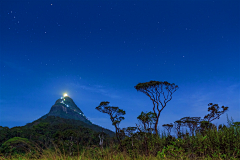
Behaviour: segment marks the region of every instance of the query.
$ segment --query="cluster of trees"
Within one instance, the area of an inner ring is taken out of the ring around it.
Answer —
[[[137,130],[137,135],[145,135],[144,137],[147,141],[147,134],[154,134],[159,137],[157,128],[159,120],[160,115],[162,111],[166,106],[167,103],[172,99],[172,95],[179,87],[173,83],[171,84],[165,81],[164,82],[154,81],[149,81],[151,82],[140,83],[133,87],[138,91],[140,91],[144,93],[152,100],[153,104],[153,112],[146,113],[142,112],[137,118],[143,126],[138,126],[136,123],[136,127],[131,127],[120,129],[119,126],[120,122],[124,119],[123,115],[125,115],[125,111],[117,107],[113,107],[107,106],[110,102],[101,102],[99,106],[95,108],[101,112],[109,114],[112,122],[116,129],[116,136],[121,147],[121,140],[127,136],[131,135],[133,138],[133,132]],[[227,111],[229,107],[222,106],[223,111],[219,111],[219,105],[210,103],[207,105],[210,106],[207,110],[211,113],[207,115],[202,120],[201,117],[185,117],[179,120],[175,121],[175,129],[179,138],[183,138],[185,136],[180,132],[180,128],[185,126],[189,128],[193,137],[195,131],[200,132],[203,136],[207,129],[212,129],[217,127],[210,122],[218,118],[219,119],[221,115]],[[168,130],[169,135],[173,126],[172,122],[171,124],[167,124],[161,125]],[[219,125],[219,129],[226,128],[226,126]],[[163,86],[168,91],[167,95],[163,90]],[[162,94],[164,101],[159,100]],[[236,127],[240,122],[235,122]],[[150,127],[153,123],[154,127]]]
[[[0,152],[5,154],[10,152],[17,148],[22,152],[20,149],[23,145],[19,142],[27,142],[28,145],[31,142],[35,142],[39,144],[40,148],[44,149],[48,148],[52,148],[56,145],[62,150],[69,151],[71,156],[84,146],[100,145],[101,147],[108,146],[111,142],[118,143],[121,150],[124,148],[123,140],[128,140],[129,145],[134,146],[134,141],[137,139],[144,139],[144,145],[146,145],[150,134],[159,137],[158,128],[157,128],[159,121],[160,114],[167,104],[172,98],[172,94],[178,89],[178,85],[168,83],[168,82],[151,81],[144,83],[140,83],[134,86],[135,89],[144,93],[153,101],[153,112],[146,113],[142,112],[137,118],[141,125],[136,124],[136,127],[119,128],[119,124],[123,119],[126,112],[118,107],[108,106],[110,102],[106,101],[101,102],[96,108],[100,112],[108,114],[112,123],[115,128],[115,136],[113,137],[103,131],[99,132],[93,131],[93,130],[82,126],[74,125],[73,120],[63,119],[56,117],[48,117],[44,122],[42,121],[34,125],[28,125],[21,127],[14,127],[10,129],[7,127],[0,127],[0,146],[1,144]],[[194,132],[200,132],[203,136],[207,129],[212,129],[217,127],[210,122],[218,118],[229,109],[226,107],[222,106],[223,111],[219,111],[219,106],[216,104],[208,103],[210,113],[202,119],[199,117],[185,117],[179,120],[175,121],[175,129],[179,138],[183,138],[185,136],[180,132],[180,128],[184,126],[188,126],[193,137]],[[173,124],[164,124],[163,127],[165,127],[170,135]],[[65,121],[66,123],[53,124],[57,121]],[[162,93],[164,101],[159,100]],[[226,127],[220,125],[218,129],[222,129]],[[163,88],[165,88],[169,93],[164,93]],[[239,125],[240,123],[236,121],[234,125]],[[147,147],[146,148],[146,152],[148,152]]]

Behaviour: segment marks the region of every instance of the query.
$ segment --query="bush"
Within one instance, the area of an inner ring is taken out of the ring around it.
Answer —
[[[33,145],[27,138],[15,137],[13,138],[12,138],[4,142],[0,148],[0,153],[1,153],[6,156],[24,155],[27,153],[31,153],[28,155],[33,155],[37,152],[33,150]]]

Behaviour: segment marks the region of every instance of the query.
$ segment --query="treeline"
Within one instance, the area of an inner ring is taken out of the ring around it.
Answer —
[[[105,101],[100,103],[101,104],[95,108],[100,112],[108,114],[112,123],[115,128],[115,134],[108,130],[95,130],[86,124],[76,125],[79,124],[76,120],[62,119],[58,117],[49,117],[43,120],[32,123],[22,127],[14,127],[10,129],[7,127],[0,127],[0,153],[5,155],[15,153],[21,153],[27,151],[31,151],[31,146],[34,144],[38,144],[40,149],[53,149],[57,146],[62,151],[68,152],[69,155],[76,155],[78,150],[84,147],[97,146],[103,147],[108,147],[113,144],[118,146],[119,151],[128,150],[128,151],[133,150],[137,146],[141,146],[140,149],[144,154],[149,155],[150,151],[149,144],[156,141],[160,136],[158,129],[158,124],[161,111],[165,108],[167,103],[172,99],[172,94],[179,88],[175,84],[171,84],[167,82],[152,81],[144,83],[140,83],[134,88],[144,93],[153,101],[153,112],[141,113],[137,118],[139,122],[136,126],[124,128],[119,127],[121,121],[125,119],[123,116],[127,113],[118,107],[108,106],[109,102]],[[199,133],[203,136],[205,136],[208,130],[213,129],[224,130],[228,127],[222,125],[216,126],[210,122],[218,118],[230,108],[222,106],[222,111],[219,111],[219,106],[216,104],[208,103],[210,113],[202,119],[199,117],[185,117],[172,123],[163,125],[169,133],[163,145],[171,144],[176,138],[169,135],[173,126],[177,134],[178,138],[183,138],[191,136],[187,133],[186,135],[181,132],[181,127],[185,126],[190,128],[190,135],[194,136],[194,133]],[[240,126],[240,122],[236,122],[230,125],[235,127]],[[160,101],[160,94],[163,94],[164,101]],[[168,94],[164,94],[163,87],[168,91]],[[151,147],[155,147],[156,144],[152,144]],[[162,90],[158,91],[158,86]],[[26,148],[23,152],[22,148]]]

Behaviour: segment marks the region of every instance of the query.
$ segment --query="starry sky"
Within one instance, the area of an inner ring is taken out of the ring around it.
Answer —
[[[208,103],[218,104],[221,110],[221,106],[229,106],[229,110],[211,123],[227,125],[227,115],[230,120],[240,121],[240,48],[240,29],[240,1],[236,0],[215,1],[187,0],[175,1],[171,0],[151,1],[118,0],[105,1],[81,0],[57,1],[51,0],[47,1],[39,0],[32,1],[8,0],[0,0],[0,8],[0,58],[0,126],[22,126],[35,120],[48,113],[52,105],[66,92],[90,121],[105,128],[115,131],[111,123],[109,115],[102,113],[95,109],[102,101],[109,101],[111,106],[115,106],[126,111],[125,119],[120,124],[120,128],[135,127],[139,122],[136,118],[143,112],[153,111],[153,103],[147,95],[134,88],[137,84],[152,81],[166,81],[178,85],[179,89],[173,93],[172,98],[160,114],[159,125],[160,131],[166,131],[161,125],[172,123],[184,117],[203,117],[208,114]],[[171,134],[175,135],[173,128]]]

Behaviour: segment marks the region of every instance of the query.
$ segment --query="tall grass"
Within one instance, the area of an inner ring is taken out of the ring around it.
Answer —
[[[164,159],[169,160],[173,159],[186,160],[192,160],[199,159],[208,160],[212,159],[223,160],[227,159],[231,160],[235,160],[240,159],[240,127],[233,127],[231,124],[230,127],[219,130],[215,129],[207,129],[204,133],[196,132],[196,134],[191,136],[186,134],[184,134],[182,138],[176,138],[169,135],[167,136],[165,132],[161,134],[161,136],[157,137],[153,134],[149,134],[144,138],[139,139],[131,137],[126,137],[122,142],[123,150],[120,149],[120,145],[112,141],[111,145],[105,147],[95,146],[96,145],[85,147],[77,147],[82,149],[78,150],[76,154],[63,149],[59,146],[56,146],[53,142],[53,147],[45,150],[41,149],[38,144],[35,144],[31,151],[25,154],[19,155],[5,155],[1,154],[0,157],[1,160],[27,160],[31,159],[54,160],[123,160],[129,160],[133,159],[140,160],[151,160]]]

